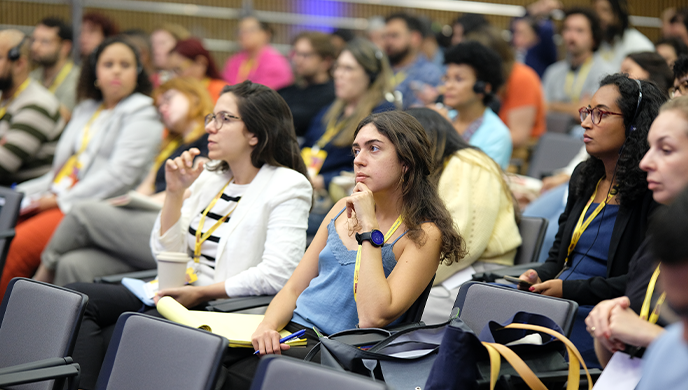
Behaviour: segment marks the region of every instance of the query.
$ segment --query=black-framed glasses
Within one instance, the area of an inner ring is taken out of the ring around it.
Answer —
[[[228,124],[233,121],[241,121],[241,118],[230,114],[225,112],[219,112],[216,114],[211,113],[205,116],[205,126],[208,126],[213,119],[217,130],[221,129],[224,124]]]
[[[620,113],[609,112],[611,111],[605,111],[598,108],[591,109],[587,107],[583,107],[579,109],[580,119],[581,123],[590,115],[592,115],[591,119],[593,124],[597,125],[601,122],[602,118],[603,118],[609,115],[613,115],[624,116]]]

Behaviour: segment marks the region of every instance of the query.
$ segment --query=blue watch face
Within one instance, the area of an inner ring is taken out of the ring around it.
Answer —
[[[382,246],[384,243],[384,236],[382,232],[378,230],[372,230],[371,233],[371,240],[375,245]]]

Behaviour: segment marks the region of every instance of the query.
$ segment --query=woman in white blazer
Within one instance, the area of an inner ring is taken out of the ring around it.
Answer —
[[[199,151],[193,148],[177,158],[166,162],[166,193],[165,202],[151,234],[151,248],[154,255],[163,251],[184,252],[195,258],[189,264],[197,279],[192,285],[159,291],[158,296],[171,296],[189,309],[219,298],[277,293],[291,276],[305,250],[307,221],[312,199],[312,189],[297,143],[290,110],[282,98],[274,91],[262,85],[247,82],[224,88],[214,110],[206,119],[210,163],[193,165],[193,160]],[[108,344],[107,335],[122,312],[142,310],[149,314],[158,315],[154,307],[145,307],[138,298],[123,286],[81,283],[66,286],[88,294],[89,302],[72,357],[81,365],[82,378],[80,388],[93,389]]]
[[[138,185],[147,173],[162,137],[163,127],[149,96],[152,86],[142,66],[135,48],[122,38],[110,38],[99,45],[82,68],[77,93],[81,102],[75,109],[71,120],[58,142],[51,171],[40,177],[21,184],[17,189],[25,194],[26,203],[22,207],[22,215],[26,218],[16,226],[16,235],[11,245],[0,282],[1,299],[10,280],[15,277],[31,277],[40,264],[40,255],[63,217],[75,203],[85,200],[97,200],[123,194]]]

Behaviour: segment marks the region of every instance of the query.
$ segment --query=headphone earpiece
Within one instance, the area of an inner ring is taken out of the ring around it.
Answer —
[[[28,38],[25,34],[19,44],[11,48],[8,52],[7,57],[10,62],[14,62],[20,59],[21,55],[21,47],[22,47],[24,43]]]
[[[633,118],[629,127],[626,133],[626,137],[628,137],[632,132],[636,130],[635,122],[639,113],[639,108],[642,101],[643,94],[642,93],[642,88],[640,80],[637,79],[633,80],[637,83],[639,90],[637,103]]]
[[[477,80],[473,86],[473,89],[474,93],[479,94],[486,94],[486,84],[484,81],[478,80],[478,82]]]

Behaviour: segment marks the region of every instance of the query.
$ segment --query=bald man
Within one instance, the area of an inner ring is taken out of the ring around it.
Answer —
[[[7,186],[37,177],[49,171],[51,166],[55,147],[64,126],[64,121],[60,114],[60,104],[56,97],[43,86],[29,78],[29,61],[30,39],[18,30],[2,30],[0,34],[0,185]]]

